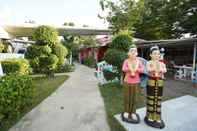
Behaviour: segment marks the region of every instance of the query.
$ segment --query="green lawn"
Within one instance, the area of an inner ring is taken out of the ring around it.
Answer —
[[[60,76],[50,77],[37,77],[33,78],[33,81],[35,88],[34,96],[32,100],[33,100],[32,104],[30,106],[26,107],[25,108],[22,112],[19,117],[13,120],[7,120],[3,121],[3,128],[0,128],[0,131],[6,131],[13,125],[18,121],[19,121],[21,117],[25,115],[25,114],[31,110],[41,102],[52,93],[67,79],[68,79],[68,76],[64,75]]]
[[[120,92],[121,92],[121,87],[119,85],[115,84],[107,84],[103,86],[100,86],[100,90],[102,95],[104,99],[105,107],[107,115],[107,119],[109,126],[110,124],[111,131],[125,131],[123,127],[118,123],[114,117],[114,115],[120,113],[123,109],[123,102],[122,100],[123,98]]]

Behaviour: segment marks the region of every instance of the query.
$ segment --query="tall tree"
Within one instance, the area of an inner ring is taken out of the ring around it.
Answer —
[[[181,5],[180,6],[182,12],[181,13],[182,18],[180,20],[179,26],[180,26],[182,30],[181,29],[182,33],[190,33],[192,36],[197,37],[197,0],[183,0]]]
[[[172,34],[172,30],[174,19],[170,19],[170,21],[168,21],[168,17],[169,17],[166,11],[167,3],[168,3],[167,0],[146,0],[144,11],[143,11],[141,19],[139,19],[139,21],[135,23],[134,27],[135,31],[134,35],[136,36],[134,37],[142,38],[147,40],[154,39],[163,39],[170,38],[171,34]]]
[[[139,1],[133,0],[121,0],[118,2],[114,2],[107,0],[100,0],[100,4],[103,10],[107,10],[108,8],[108,13],[107,17],[103,17],[110,23],[112,29],[116,32],[123,29],[127,29],[134,32],[134,36],[140,38],[149,40],[156,39],[163,39],[178,38],[182,37],[185,33],[189,33],[191,35],[195,37],[197,36],[197,0],[137,0]]]
[[[196,26],[197,20],[197,1],[195,0],[147,0],[145,4],[145,9],[142,18],[142,20],[135,24],[135,36],[141,38],[148,39],[146,40],[153,39],[161,39],[178,38],[182,37],[184,34],[188,33],[191,35],[196,36],[197,32],[197,24]]]
[[[106,20],[110,23],[110,28],[116,33],[120,31],[121,30],[132,30],[133,28],[134,23],[139,20],[142,12],[144,8],[144,0],[137,0],[139,1],[133,0],[120,0],[117,2],[113,2],[110,0],[100,0],[100,4],[103,11],[107,11],[108,13],[108,15],[103,17],[99,15],[100,17]]]

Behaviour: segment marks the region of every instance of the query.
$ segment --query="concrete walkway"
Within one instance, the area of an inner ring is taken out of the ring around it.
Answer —
[[[44,100],[44,101],[25,116],[13,127],[8,131],[108,131],[110,130],[106,120],[106,117],[104,108],[104,104],[97,85],[97,81],[94,75],[94,70],[78,64],[77,63],[75,72],[70,73],[70,78],[55,92],[51,96]]]

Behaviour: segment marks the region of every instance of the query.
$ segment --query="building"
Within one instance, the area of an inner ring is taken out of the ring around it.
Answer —
[[[86,57],[87,58],[91,56],[95,58],[93,59],[97,60],[95,61],[98,62],[102,61],[103,58],[105,53],[108,48],[109,43],[111,43],[111,36],[109,35],[103,35],[105,36],[100,36],[100,37],[96,39],[96,45],[94,46],[81,46],[80,48],[79,55],[79,59],[80,63],[83,63],[83,61]]]
[[[164,40],[146,41],[140,41],[136,42],[136,43],[138,47],[140,56],[145,58],[147,59],[151,58],[149,56],[149,49],[151,46],[156,45],[165,49],[165,53],[164,58],[166,62],[167,68],[170,70],[175,70],[175,77],[179,77],[181,79],[193,79],[193,74],[196,72],[197,68],[196,64],[197,60],[197,56],[196,58],[197,52],[196,50],[197,46],[197,38],[189,38],[185,39],[172,39]]]
[[[16,25],[4,25],[0,26],[0,40],[7,41],[12,47],[13,48],[11,52],[16,52],[16,50],[20,50],[17,48],[23,48],[27,46],[24,44],[32,44],[35,42],[29,40],[28,38],[31,37],[35,29],[41,25],[36,24],[24,23],[26,24]],[[105,35],[110,34],[110,30],[106,29],[102,29],[87,27],[74,27],[61,26],[57,27],[53,27],[58,30],[59,36],[60,36],[64,35],[65,31],[67,34],[74,35]],[[25,38],[27,39],[22,39]]]

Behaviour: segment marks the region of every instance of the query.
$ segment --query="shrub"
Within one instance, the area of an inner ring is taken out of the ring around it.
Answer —
[[[11,74],[10,74],[0,78],[0,115],[1,117],[0,122],[3,118],[10,119],[8,118],[13,118],[17,116],[21,113],[21,111],[26,105],[30,105],[31,103],[32,98],[34,89],[32,85],[32,79],[29,77],[25,75]]]
[[[40,72],[39,61],[39,57],[34,58],[36,59],[30,59],[29,61],[30,65],[33,70],[34,73],[39,73]]]
[[[52,51],[53,49],[53,54],[55,54],[58,58],[59,59],[58,64],[60,66],[64,64],[65,57],[67,56],[68,52],[67,48],[61,44],[59,43],[60,44],[55,44],[57,45],[53,46]]]
[[[128,52],[129,47],[132,43],[132,38],[129,33],[123,33],[125,32],[121,33],[115,36],[113,40],[112,41],[111,46],[110,44],[111,48],[113,48],[119,50]]]
[[[90,56],[84,59],[84,63],[82,64],[89,66],[90,67],[94,67],[96,63],[96,62],[93,56]]]
[[[52,51],[50,47],[49,46],[45,46],[33,45],[34,46],[29,46],[25,55],[26,58],[29,59],[31,67],[33,68],[33,72],[36,73],[45,73],[49,74],[49,71],[53,71],[55,68],[57,64],[58,60],[57,56],[53,54],[52,55]]]
[[[41,46],[46,45],[47,45],[51,47],[55,45],[57,43],[58,39],[58,34],[56,30],[52,27],[44,25],[41,26],[38,27],[38,29],[37,27],[33,34],[33,38],[36,42],[37,45],[43,45]]]
[[[27,49],[26,53],[25,54],[25,58],[29,59],[33,59],[37,57],[49,55],[52,51],[50,47],[49,46],[45,46],[31,45],[33,46],[29,46]]]
[[[116,72],[112,72],[108,70],[103,70],[103,74],[104,76],[107,81],[111,81],[115,79],[115,78],[119,76],[120,75]]]
[[[50,56],[44,57],[40,57],[39,60],[39,67],[41,68],[41,72],[48,74],[46,75],[51,75],[55,69],[57,65],[58,59],[56,55],[52,54],[48,55]]]
[[[61,45],[56,45],[58,41],[58,34],[56,30],[50,26],[42,25],[35,29],[34,33],[33,34],[33,39],[35,40],[36,44],[31,46],[27,48],[27,51],[25,55],[26,58],[29,59],[31,66],[33,69],[34,73],[45,73],[48,75],[53,73],[57,65],[58,59],[56,55],[54,55],[57,54],[59,58],[60,56],[60,63],[63,63],[64,56],[66,51],[65,52],[65,48],[61,47],[59,46]],[[55,47],[53,50],[53,52],[52,52],[52,48]],[[54,53],[55,51],[55,54],[53,54]]]
[[[29,74],[30,70],[29,62],[25,59],[19,58],[15,58],[13,59],[9,59],[1,61],[2,66],[3,70],[3,72],[7,74],[12,73],[27,74]]]
[[[74,68],[72,65],[66,64],[64,65],[56,67],[58,68],[54,71],[57,73],[62,73],[71,72],[75,69]]]
[[[119,73],[119,77],[121,75],[121,71],[123,62],[127,57],[127,53],[126,53],[122,51],[120,51],[116,49],[108,49],[104,57],[104,59],[107,63],[112,65],[117,68],[117,72]]]
[[[116,68],[121,69],[124,59],[128,58],[127,57],[127,53],[114,49],[108,49],[104,57],[104,60],[106,60],[106,62],[112,65],[118,67]]]

